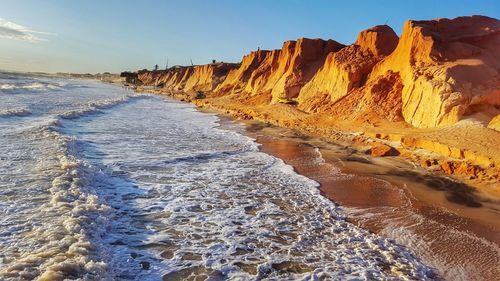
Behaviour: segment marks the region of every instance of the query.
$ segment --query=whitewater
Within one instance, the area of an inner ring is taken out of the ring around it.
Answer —
[[[298,174],[281,160],[260,151],[259,146],[254,140],[235,131],[221,128],[216,115],[199,112],[191,105],[175,101],[165,97],[136,93],[123,88],[98,82],[14,73],[0,73],[0,280],[426,280],[435,279],[434,271],[419,260],[408,249],[347,222],[341,208],[320,194],[317,183]]]

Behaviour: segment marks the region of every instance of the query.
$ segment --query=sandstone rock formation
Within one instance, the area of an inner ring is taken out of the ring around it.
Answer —
[[[184,90],[187,80],[189,79],[194,71],[194,67],[180,67],[169,70],[169,74],[162,77],[159,80],[158,86],[166,88],[167,90],[175,92]]]
[[[402,121],[401,109],[403,104],[401,94],[403,86],[400,79],[399,74],[392,72],[387,72],[386,75],[375,80],[369,80],[363,87],[353,89],[344,97],[328,107],[329,103],[325,103],[327,106],[325,110],[333,117],[339,120],[363,120],[368,123],[376,122],[377,120],[382,118],[391,121]]]
[[[156,85],[157,81],[157,79],[163,75],[167,74],[166,73],[165,71],[152,71],[142,70],[137,72],[137,79],[138,77],[139,84],[148,85],[152,85],[152,86]]]
[[[187,92],[193,92],[197,91],[208,92],[215,90],[218,85],[223,82],[230,71],[239,67],[239,64],[217,63],[204,65],[195,66],[193,72],[187,79],[184,86],[183,90]]]
[[[401,95],[403,100],[402,113],[405,121],[417,127],[433,127],[452,124],[458,121],[465,115],[471,114],[489,107],[500,107],[500,47],[500,21],[492,18],[480,16],[452,18],[427,21],[407,21],[397,47],[393,53],[376,66],[370,76],[370,80],[376,80],[390,72],[399,73],[403,86]]]
[[[250,78],[256,69],[268,58],[271,53],[271,51],[258,50],[260,51],[255,51],[243,57],[240,67],[229,72],[225,80],[217,87],[216,92],[223,93],[238,93],[244,90]]]
[[[301,91],[298,99],[300,107],[307,111],[313,111],[324,102],[319,97],[327,95],[330,101],[334,103],[344,97],[353,89],[358,88],[366,82],[367,77],[376,63],[389,54],[394,50],[398,42],[398,38],[394,31],[387,25],[378,26],[362,31],[354,44],[344,48],[340,51],[329,54],[322,68],[316,74],[311,81],[304,86]]]
[[[239,68],[230,72],[224,82],[218,86],[216,90],[219,94],[232,93],[240,93],[248,95],[270,94],[275,99],[281,98],[286,99],[296,98],[302,86],[310,80],[319,67],[323,64],[324,60],[328,54],[339,50],[345,46],[332,40],[328,40],[300,38],[296,41],[288,41],[284,43],[282,49],[269,51],[257,51],[245,56]]]
[[[289,99],[297,97],[301,89],[314,75],[323,64],[326,57],[329,53],[338,51],[345,46],[333,40],[326,41],[318,39],[310,39],[302,38],[296,41],[288,41],[284,43],[279,60],[279,65],[275,72],[271,74],[268,85],[272,87],[272,95],[274,99],[281,98]]]
[[[223,82],[230,71],[239,67],[239,64],[225,63],[214,63],[205,65],[182,67],[178,66],[167,70],[153,71],[138,71],[138,78],[144,85],[148,85],[163,88],[166,90],[175,92],[180,91],[189,92],[189,93],[198,91],[205,92],[210,92],[215,90],[217,86]]]
[[[245,89],[246,92],[252,95],[261,94],[271,94],[274,99],[291,99],[297,97],[303,85],[305,85],[322,65],[327,55],[331,52],[337,51],[345,46],[333,40],[328,40],[300,38],[296,41],[288,41],[284,43],[281,50],[275,50],[269,53],[258,68],[252,74]]]
[[[394,148],[388,145],[377,143],[379,144],[374,144],[369,151],[370,155],[375,157],[394,156],[400,155],[399,154],[399,152]]]
[[[273,50],[266,54],[262,62],[255,71],[253,71],[248,81],[244,91],[247,94],[251,95],[255,95],[266,92],[266,88],[270,75],[276,71],[278,67],[281,50]],[[268,89],[269,94],[272,89]]]
[[[297,99],[299,109],[311,113],[320,112],[328,114],[335,119],[355,119],[371,120],[382,118],[392,121],[404,121],[416,127],[434,127],[453,124],[464,118],[476,118],[479,111],[483,120],[490,123],[489,127],[498,130],[498,121],[490,120],[500,112],[500,20],[482,16],[472,16],[428,21],[406,21],[400,40],[391,28],[385,25],[378,26],[362,31],[354,44],[347,47],[332,40],[310,39],[303,38],[285,42],[281,50],[255,51],[245,56],[241,64],[226,64],[220,63],[189,67],[179,67],[163,71],[139,71],[137,80],[146,85],[153,85],[175,92],[212,92],[218,95],[235,94],[239,97],[254,97],[267,105],[271,97],[276,101]]]

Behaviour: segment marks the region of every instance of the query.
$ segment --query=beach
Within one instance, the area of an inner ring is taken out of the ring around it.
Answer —
[[[0,17],[0,281],[331,281],[491,281],[500,279],[500,2],[486,0],[468,1],[339,1],[147,1],[23,1],[5,0]]]
[[[317,182],[298,173],[281,159],[261,151],[254,138],[244,135],[237,124],[231,129],[221,124],[218,115],[198,111],[193,105],[157,95],[143,94],[99,82],[4,72],[1,79],[5,87],[0,92],[4,101],[0,121],[1,138],[0,210],[3,215],[0,224],[0,277],[4,280],[34,279],[39,280],[117,280],[171,280],[200,278],[256,280],[269,279],[344,279],[355,278],[382,280],[398,278],[413,280],[433,280],[437,278],[436,270],[421,260],[412,250],[348,221],[348,214],[336,203],[323,196]]]
[[[339,144],[329,143],[317,138],[311,138],[294,131],[247,120],[245,127],[246,132],[262,145],[261,150],[282,159],[299,173],[320,183],[320,189],[323,195],[335,202],[347,213],[348,220],[373,232],[389,238],[415,251],[417,255],[430,265],[438,269],[439,275],[448,280],[469,280],[477,278],[489,281],[499,274],[496,266],[499,258],[500,241],[498,234],[500,227],[498,220],[498,202],[492,202],[475,195],[472,188],[458,190],[450,179],[434,176],[424,169],[415,168],[411,163],[402,159],[384,159],[371,157]]]

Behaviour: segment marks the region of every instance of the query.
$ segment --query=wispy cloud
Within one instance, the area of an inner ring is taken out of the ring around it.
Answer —
[[[38,31],[33,29],[29,27],[23,26],[0,18],[0,38],[14,39],[28,41],[46,41],[47,39],[41,37],[40,35],[54,35],[56,34],[46,32]]]

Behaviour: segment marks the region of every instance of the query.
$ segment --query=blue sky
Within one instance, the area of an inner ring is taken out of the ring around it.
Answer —
[[[231,62],[240,61],[243,55],[258,48],[265,49],[280,48],[283,41],[302,37],[332,39],[350,45],[356,38],[358,32],[369,27],[387,22],[399,35],[406,19],[452,18],[457,16],[478,14],[500,18],[500,0],[414,1],[357,1],[253,0],[174,1],[82,0],[63,1],[57,0],[0,0],[0,69],[24,71],[65,72],[112,72],[150,68],[157,63],[163,68],[168,57],[170,64],[189,65],[191,58],[195,64],[209,63],[212,59]]]

